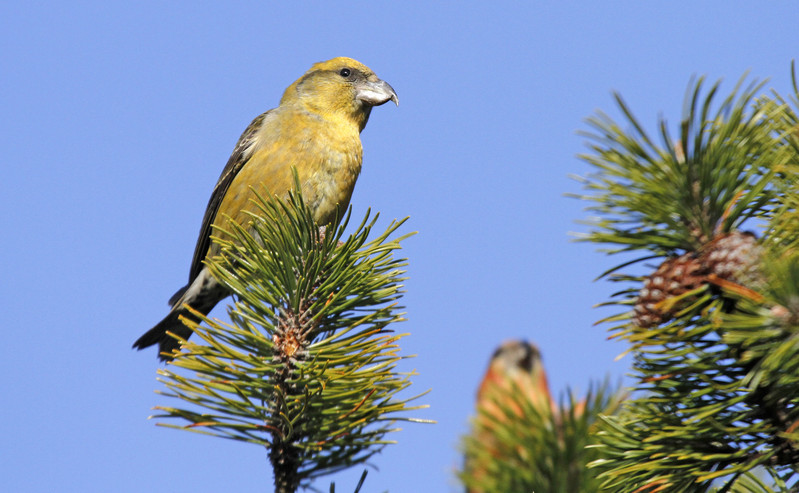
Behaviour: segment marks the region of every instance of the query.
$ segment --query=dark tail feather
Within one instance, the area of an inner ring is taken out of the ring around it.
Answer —
[[[181,297],[185,294],[188,289],[189,289],[190,285],[186,285],[173,294],[171,298],[169,299],[168,303],[170,307],[172,307],[176,306]]]
[[[198,321],[198,317],[190,313],[183,305],[187,304],[200,313],[207,315],[217,303],[229,295],[228,291],[213,278],[208,269],[203,268],[196,278],[188,285],[177,291],[170,300],[172,307],[168,315],[155,326],[143,335],[132,346],[140,350],[155,344],[159,344],[159,358],[163,361],[172,360],[171,353],[180,347],[180,343],[166,332],[170,332],[186,340],[192,335],[192,330],[182,323],[179,317],[183,316],[192,321]]]
[[[174,307],[166,317],[143,335],[133,344],[133,348],[140,350],[158,344],[159,346],[159,359],[162,361],[168,361],[173,358],[163,353],[171,354],[176,349],[180,348],[180,342],[168,334],[167,331],[172,333],[183,339],[187,339],[192,335],[192,330],[181,322],[179,318],[182,315],[188,318],[196,321],[196,317],[181,307]],[[206,311],[210,312],[211,307]]]

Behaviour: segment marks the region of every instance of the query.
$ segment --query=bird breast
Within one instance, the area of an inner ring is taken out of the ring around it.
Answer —
[[[222,210],[254,210],[251,204],[252,194],[246,187],[236,186],[236,182],[251,184],[259,191],[266,189],[272,194],[283,197],[294,187],[292,168],[297,170],[302,190],[303,199],[313,212],[316,223],[325,224],[333,222],[339,209],[342,215],[348,206],[362,164],[362,148],[358,128],[340,121],[333,121],[305,113],[276,114],[274,118],[267,118],[248,151],[249,156],[246,163],[235,178],[231,188],[239,192],[225,199],[235,202],[229,209],[223,206]],[[239,223],[246,219],[245,215],[236,214],[235,218]]]

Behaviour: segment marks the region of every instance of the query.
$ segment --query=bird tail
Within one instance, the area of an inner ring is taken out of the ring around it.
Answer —
[[[168,333],[174,334],[182,339],[187,339],[192,335],[192,330],[180,320],[181,316],[195,322],[199,321],[199,317],[187,309],[187,305],[203,315],[207,315],[217,303],[229,295],[228,291],[213,278],[208,270],[204,268],[193,282],[177,291],[170,300],[172,308],[165,318],[144,334],[133,344],[133,348],[140,350],[158,344],[159,348],[159,360],[168,361],[172,359],[171,353],[180,347],[180,342]]]
[[[140,350],[158,344],[159,346],[159,360],[164,361],[173,359],[167,355],[180,347],[180,342],[168,334],[168,332],[174,334],[182,339],[187,339],[192,333],[191,329],[184,324],[180,319],[181,315],[189,319],[196,321],[196,316],[189,312],[184,306],[180,305],[173,308],[165,318],[144,334],[133,344],[133,348]]]

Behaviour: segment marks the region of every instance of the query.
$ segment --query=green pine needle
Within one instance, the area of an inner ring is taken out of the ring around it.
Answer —
[[[508,392],[491,399],[499,411],[499,415],[481,408],[472,423],[472,432],[461,439],[465,461],[463,470],[457,475],[468,491],[520,493],[539,492],[598,492],[600,483],[596,472],[588,469],[587,464],[599,457],[598,451],[591,446],[598,416],[615,412],[622,395],[612,391],[607,383],[592,387],[584,398],[580,399],[569,391],[566,400],[554,409],[549,409],[532,400],[511,380]]]
[[[660,146],[648,135],[621,97],[616,94],[616,101],[631,129],[629,133],[607,115],[600,113],[587,120],[593,131],[583,133],[589,140],[590,153],[580,156],[597,170],[580,180],[587,192],[577,197],[594,203],[587,210],[599,217],[587,223],[593,227],[581,240],[616,245],[612,252],[646,250],[658,256],[669,255],[682,251],[693,251],[718,234],[740,228],[747,220],[768,213],[773,197],[769,183],[785,163],[784,156],[775,159],[773,128],[762,123],[775,117],[780,108],[768,107],[752,110],[752,102],[763,84],[752,84],[736,97],[740,85],[713,110],[719,84],[714,84],[702,100],[703,79],[699,79],[687,93],[685,113],[676,139],[671,136],[665,119],[658,121]]]
[[[188,322],[197,336],[193,342],[183,341],[183,349],[170,366],[158,372],[167,390],[160,393],[181,400],[187,407],[158,407],[160,425],[264,446],[269,450],[277,483],[288,477],[281,491],[290,491],[314,477],[365,462],[385,446],[397,420],[416,421],[407,415],[426,406],[410,406],[411,398],[398,398],[398,393],[410,387],[412,374],[396,372],[400,359],[398,342],[405,334],[394,334],[391,327],[404,318],[400,301],[407,261],[394,256],[405,236],[394,235],[405,220],[392,222],[383,233],[372,234],[377,218],[368,214],[351,235],[344,236],[350,212],[338,227],[319,230],[310,211],[297,193],[285,201],[266,194],[257,198],[258,211],[247,226],[231,223],[215,240],[222,245],[222,254],[208,263],[215,277],[237,297],[229,312],[231,324],[199,316],[203,323]]]
[[[664,120],[660,120],[660,145],[647,135],[620,97],[616,99],[632,130],[626,131],[603,114],[590,120],[593,153],[583,157],[598,170],[583,181],[588,193],[580,197],[593,203],[588,209],[598,216],[584,240],[608,244],[606,253],[641,250],[655,256],[673,256],[687,252],[700,254],[709,241],[753,223],[764,228],[758,243],[763,247],[742,284],[709,276],[699,287],[660,302],[664,309],[679,308],[670,320],[644,328],[632,324],[629,311],[605,319],[618,324],[611,329],[616,337],[630,341],[636,392],[618,414],[603,417],[598,435],[600,458],[592,463],[606,492],[692,492],[795,491],[799,484],[799,293],[799,125],[796,93],[789,104],[779,97],[756,97],[763,84],[753,84],[741,91],[741,84],[713,110],[719,88],[716,83],[703,98],[701,79],[689,91],[678,140],[671,140]],[[618,273],[636,260],[607,271],[609,280],[640,284],[644,277]],[[618,292],[615,303],[628,309],[641,293],[629,287]]]

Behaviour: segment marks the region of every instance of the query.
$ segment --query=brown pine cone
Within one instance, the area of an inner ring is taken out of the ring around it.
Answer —
[[[757,243],[757,237],[751,232],[734,231],[715,238],[702,248],[699,257],[710,273],[716,274],[720,278],[750,287],[760,278],[760,263],[763,248]]]
[[[675,310],[663,310],[656,305],[662,301],[700,287],[705,281],[708,272],[694,253],[687,253],[677,257],[669,258],[662,263],[655,272],[645,279],[637,301],[634,307],[633,321],[638,327],[647,328],[670,320]]]
[[[760,281],[759,267],[762,250],[754,234],[749,232],[734,231],[716,237],[705,245],[697,252],[691,252],[665,260],[654,273],[645,279],[634,308],[633,323],[642,328],[648,328],[669,321],[678,308],[666,310],[656,305],[667,299],[697,288],[706,283],[708,274],[714,274],[720,278],[752,288]]]

